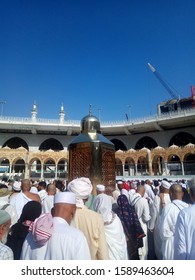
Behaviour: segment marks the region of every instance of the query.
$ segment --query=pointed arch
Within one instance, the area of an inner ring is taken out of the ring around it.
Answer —
[[[193,144],[195,144],[195,137],[189,133],[185,132],[180,132],[176,134],[171,138],[171,139],[169,143],[169,146],[175,145],[181,147],[179,146],[184,146],[190,143]]]
[[[62,144],[57,139],[53,138],[50,138],[41,143],[40,147],[39,145],[39,150],[43,151],[50,150],[50,149],[54,151],[56,151],[63,150],[64,148]]]
[[[153,149],[158,146],[157,142],[152,138],[148,136],[144,136],[146,137],[141,137],[143,138],[139,139],[135,146],[135,150],[139,150],[145,147],[146,148],[151,149],[149,150]]]
[[[113,139],[110,141],[114,144],[115,148],[115,151],[122,150],[123,151],[127,151],[127,147],[126,146],[121,140],[117,139]]]
[[[2,147],[2,148],[7,146],[8,147],[12,149],[16,149],[22,147],[26,149],[27,150],[29,150],[28,143],[27,145],[26,141],[19,137],[14,137],[12,138],[11,138],[4,143]]]

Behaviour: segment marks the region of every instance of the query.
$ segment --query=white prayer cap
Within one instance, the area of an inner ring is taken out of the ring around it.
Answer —
[[[171,184],[165,180],[162,180],[161,185],[163,187],[167,189],[170,189]]]
[[[118,181],[117,184],[122,184],[123,182],[122,181]]]
[[[11,216],[9,215],[7,211],[4,210],[0,210],[0,225],[2,225],[9,221],[10,219],[11,221]]]
[[[15,181],[13,185],[13,189],[16,191],[21,191],[21,182]]]
[[[36,187],[33,185],[30,190],[31,193],[38,194],[38,190],[37,187]]]
[[[69,182],[68,186],[68,190],[74,193],[75,193],[76,197],[83,199],[87,199],[91,193],[92,189],[93,188],[90,180],[88,179],[90,178],[82,177],[80,178],[75,179],[70,182]]]
[[[96,189],[98,191],[105,191],[105,186],[101,184],[97,184]]]
[[[76,195],[72,192],[59,192],[55,194],[54,199],[54,204],[59,203],[75,204],[76,204]]]

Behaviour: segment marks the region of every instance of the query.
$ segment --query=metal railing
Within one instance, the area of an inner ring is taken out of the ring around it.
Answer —
[[[101,127],[108,127],[123,126],[131,124],[137,124],[145,122],[150,122],[164,120],[172,118],[180,117],[184,117],[192,115],[195,115],[195,108],[189,108],[189,109],[178,111],[173,111],[168,113],[164,113],[159,115],[155,114],[155,115],[136,118],[129,120],[108,121],[101,121]],[[0,116],[0,123],[7,123],[12,124],[16,123],[25,124],[34,124],[32,125],[39,124],[54,124],[63,126],[64,125],[80,126],[80,120],[65,120],[62,122],[58,119],[46,119],[38,118],[35,120],[31,118],[23,117],[2,116]]]

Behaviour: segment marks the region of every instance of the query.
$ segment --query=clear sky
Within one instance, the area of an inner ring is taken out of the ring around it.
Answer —
[[[89,113],[89,104],[92,104],[92,112],[103,121],[112,121],[126,119],[125,113],[134,118],[156,114],[158,103],[172,98],[171,97],[147,66],[148,61],[154,66],[166,82],[172,85],[183,98],[191,95],[190,86],[195,84],[195,0],[70,0],[1,0],[0,5],[0,101],[7,102],[0,107],[4,116],[11,116],[30,117],[33,104],[36,100],[39,118],[46,118],[57,119],[61,103],[65,107],[66,119],[79,120]]]

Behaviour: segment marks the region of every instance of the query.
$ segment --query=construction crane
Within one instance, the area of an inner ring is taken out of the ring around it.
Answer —
[[[162,78],[160,75],[153,66],[149,63],[148,64],[148,65],[150,69],[154,74],[156,77],[168,92],[170,95],[172,99],[177,99],[175,100],[179,99],[179,98],[167,84]]]

